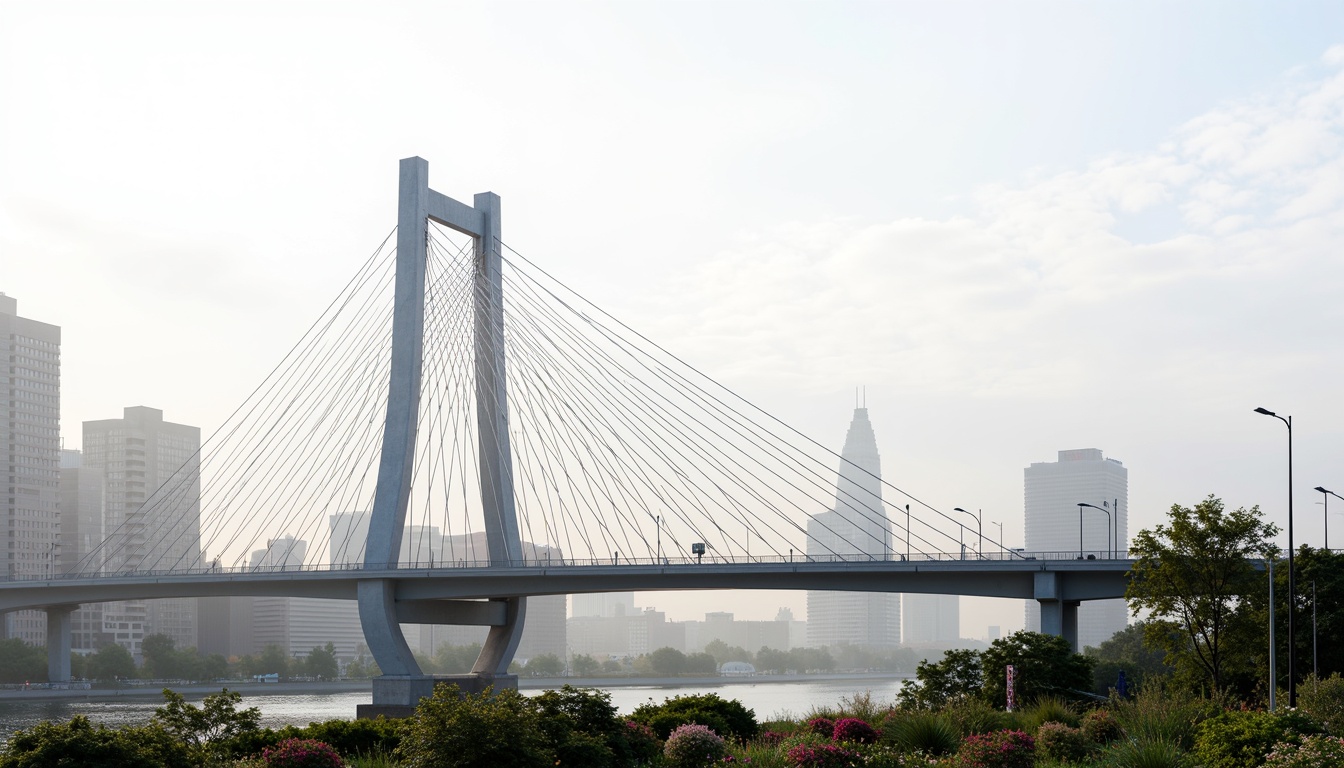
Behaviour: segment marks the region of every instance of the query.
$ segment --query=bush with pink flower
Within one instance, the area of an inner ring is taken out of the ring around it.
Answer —
[[[726,753],[726,746],[724,740],[708,727],[697,724],[684,724],[673,730],[664,744],[664,755],[669,766],[676,768],[702,768],[708,764],[722,759]]]
[[[1304,737],[1300,745],[1289,742],[1277,744],[1264,762],[1264,768],[1321,768],[1344,765],[1344,738],[1326,735],[1311,735]]]
[[[310,739],[284,739],[274,746],[263,750],[262,755],[266,768],[341,768],[344,764],[340,756],[334,748],[324,742]]]
[[[838,742],[852,742],[862,744],[871,744],[877,741],[878,733],[872,726],[863,720],[856,718],[843,718],[835,721],[833,729],[832,738]]]
[[[957,768],[1033,768],[1035,761],[1035,740],[1024,732],[1016,730],[1002,730],[993,732],[973,735],[966,738],[952,760],[951,765]]]
[[[862,764],[863,756],[859,753],[837,744],[798,744],[786,752],[788,764],[794,768],[851,768]]]

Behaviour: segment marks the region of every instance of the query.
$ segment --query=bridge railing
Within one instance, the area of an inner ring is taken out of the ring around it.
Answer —
[[[387,568],[372,569],[363,562],[324,564],[300,564],[265,566],[210,566],[186,569],[109,571],[95,574],[79,574],[25,575],[0,578],[0,582],[40,582],[100,578],[180,576],[189,575],[216,576],[281,573],[354,572],[369,570],[466,570],[499,567],[565,567],[723,565],[744,564],[791,564],[795,565],[849,563],[858,566],[875,563],[985,562],[1086,560],[1090,561],[1127,560],[1128,552],[1116,552],[1114,559],[1106,551],[1035,551],[1008,550],[991,552],[921,553],[907,557],[902,553],[874,554],[838,554],[810,555],[799,553],[784,555],[743,555],[727,556],[709,552],[702,556],[684,555],[636,558],[617,554],[606,558],[528,558],[504,565],[473,559],[432,559],[389,564]]]

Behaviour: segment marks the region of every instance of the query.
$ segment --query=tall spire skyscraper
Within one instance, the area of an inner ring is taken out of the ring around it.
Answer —
[[[893,555],[891,528],[882,499],[881,468],[875,435],[865,407],[857,407],[854,413],[841,454],[835,508],[811,516],[808,522],[808,556],[817,559],[840,557],[851,559],[867,556],[884,559]],[[869,646],[894,646],[900,643],[900,596],[895,594],[810,591],[808,595],[808,644],[812,646],[847,644]]]

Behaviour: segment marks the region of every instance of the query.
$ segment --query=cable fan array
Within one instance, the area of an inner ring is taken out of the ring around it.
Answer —
[[[505,368],[511,470],[523,563],[670,562],[692,557],[715,559],[890,559],[955,550],[960,523],[870,474],[871,482],[837,484],[840,456],[783,425],[594,306],[511,248],[502,247]],[[133,517],[140,530],[167,532],[149,549],[123,525],[83,561],[82,573],[250,568],[359,567],[372,506],[388,395],[396,240],[389,235],[284,359],[204,445],[192,462],[159,489]],[[421,397],[411,493],[399,561],[402,566],[471,566],[487,562],[476,402],[476,308],[488,299],[477,286],[472,240],[431,223],[428,234]],[[886,505],[900,498],[923,510],[918,517],[887,519]],[[200,509],[200,528],[171,523]]]

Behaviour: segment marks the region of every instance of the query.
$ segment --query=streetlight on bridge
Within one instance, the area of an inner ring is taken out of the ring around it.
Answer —
[[[1105,503],[1099,507],[1090,503],[1078,503],[1080,518],[1080,557],[1082,548],[1082,508],[1086,507],[1095,509],[1103,512],[1107,515],[1108,521],[1107,525],[1108,553],[1110,559],[1114,559],[1114,549],[1112,531],[1112,522],[1113,518],[1109,509],[1105,507]]]
[[[1294,709],[1297,705],[1296,693],[1295,664],[1296,657],[1295,644],[1295,603],[1296,597],[1294,559],[1292,473],[1292,425],[1291,416],[1283,417],[1262,407],[1258,407],[1253,411],[1258,414],[1274,417],[1285,423],[1288,431],[1288,523],[1287,527],[1288,539],[1288,677],[1289,707]]]
[[[1318,486],[1313,489],[1323,494],[1325,508],[1324,509],[1324,539],[1323,548],[1328,551],[1329,550],[1328,541],[1328,499],[1331,495],[1344,500],[1340,495],[1321,486]]]
[[[979,559],[983,559],[983,540],[982,517],[982,510],[980,510],[978,515],[970,512],[962,508],[958,507],[953,510],[968,515],[976,519],[978,528],[978,537],[979,541],[977,549],[977,555]]]

